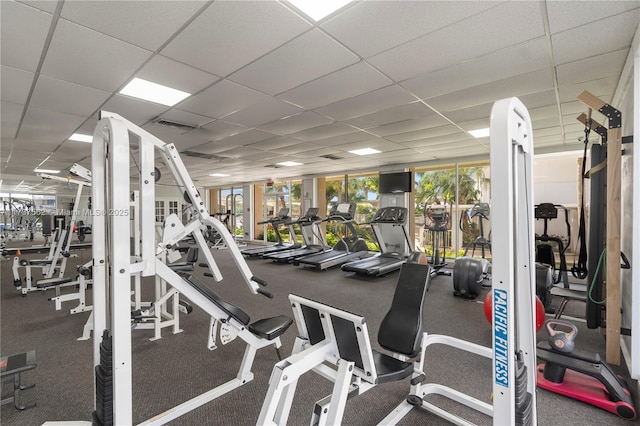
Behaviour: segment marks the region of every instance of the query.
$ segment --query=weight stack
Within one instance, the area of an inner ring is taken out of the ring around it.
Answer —
[[[527,367],[524,363],[521,352],[518,351],[516,363],[516,375],[515,398],[515,425],[520,426],[528,426],[532,425],[533,408],[532,404],[533,398],[531,394],[527,390]]]
[[[104,330],[100,347],[100,364],[95,367],[96,409],[93,413],[92,418],[92,426],[113,426],[113,384],[112,349],[112,338],[108,330]]]

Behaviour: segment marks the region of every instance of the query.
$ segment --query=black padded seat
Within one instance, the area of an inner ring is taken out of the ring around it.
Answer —
[[[557,358],[568,357],[584,361],[589,363],[600,364],[602,363],[601,356],[597,353],[593,353],[576,349],[575,349],[570,353],[559,353],[551,348],[550,343],[543,341],[537,344],[537,355],[541,360],[553,362]]]
[[[189,247],[187,251],[186,262],[179,262],[166,265],[171,269],[176,272],[185,271],[193,271],[194,269],[195,262],[197,262],[199,254],[199,247]]]
[[[376,384],[386,383],[401,380],[411,375],[414,370],[412,363],[405,362],[391,356],[379,352],[373,349],[373,358],[375,363],[376,371],[378,375],[376,382]]]
[[[38,281],[37,280],[36,287],[39,288],[45,288],[52,287],[72,282],[72,278],[49,278],[51,279],[46,279]]]
[[[52,260],[42,259],[38,260],[31,260],[29,261],[29,265],[33,266],[48,265],[52,264]]]
[[[232,317],[245,326],[249,324],[250,316],[240,308],[222,299],[210,288],[196,278],[191,275],[182,273],[181,275],[185,281],[189,283],[193,287],[202,295],[230,316]]]
[[[170,269],[176,272],[183,272],[194,271],[194,264],[192,263],[180,263],[178,264],[171,264],[167,265]]]
[[[250,324],[248,328],[251,333],[268,340],[272,340],[278,337],[286,331],[293,322],[291,318],[284,315],[262,319]]]

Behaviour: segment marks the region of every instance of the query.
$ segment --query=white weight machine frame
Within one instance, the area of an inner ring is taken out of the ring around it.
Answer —
[[[94,212],[93,235],[93,265],[94,329],[97,336],[107,328],[112,334],[113,396],[113,424],[132,424],[131,295],[132,277],[139,273],[143,277],[158,276],[212,316],[212,324],[221,324],[221,340],[223,344],[237,337],[245,341],[247,346],[238,374],[234,379],[148,420],[145,424],[164,424],[252,380],[251,366],[257,349],[272,345],[278,348],[282,345],[278,336],[270,341],[251,333],[246,325],[235,319],[205,296],[161,260],[160,256],[188,235],[192,234],[215,281],[221,281],[222,277],[201,230],[203,226],[211,226],[221,235],[228,247],[245,283],[253,294],[266,293],[257,286],[261,281],[254,277],[229,232],[220,221],[210,216],[174,145],[165,143],[117,114],[103,112],[94,133],[92,152],[93,189],[92,198]],[[175,214],[168,217],[160,244],[156,245],[155,214],[155,181],[156,175],[155,158],[158,151],[185,197],[193,205],[195,214],[184,226]],[[140,203],[137,218],[140,228],[140,256],[130,257],[130,208],[131,178],[124,170],[130,170],[130,156],[138,154]],[[100,365],[100,338],[94,338],[94,366]],[[132,155],[130,138],[138,141],[138,152]]]
[[[423,334],[420,357],[415,361],[410,393],[413,404],[404,399],[379,425],[397,424],[408,412],[417,407],[423,408],[457,425],[472,425],[469,421],[424,400],[428,394],[441,395],[493,418],[493,425],[518,425],[516,406],[517,358],[526,366],[526,391],[525,396],[531,411],[528,426],[537,424],[536,401],[535,310],[534,225],[532,182],[533,143],[531,122],[527,109],[516,97],[495,102],[491,115],[491,185],[493,237],[493,302],[492,349],[449,336]],[[341,424],[348,395],[359,394],[376,386],[376,372],[365,321],[363,317],[294,295],[289,295],[299,332],[291,356],[275,365],[271,376],[268,390],[257,425],[286,425],[298,380],[305,373],[313,371],[335,383],[332,394],[317,403],[310,424],[325,425]],[[425,383],[426,348],[434,344],[442,344],[492,359],[492,377],[493,405],[441,384]],[[325,336],[319,341],[314,341],[312,328],[319,325],[307,324],[303,307],[317,311]],[[340,339],[344,347],[358,347],[360,368],[354,364],[354,360],[341,358]],[[342,325],[351,324],[352,332],[334,332],[337,317]],[[350,336],[349,343],[344,342],[345,336]]]
[[[73,230],[76,223],[79,203],[84,187],[91,187],[91,171],[76,163],[71,166],[70,171],[71,172],[84,180],[68,178],[42,173],[37,174],[39,177],[60,182],[77,185],[76,195],[74,200],[74,206],[69,224],[61,229],[57,228],[57,238],[52,239],[50,250],[48,256],[39,262],[41,263],[28,261],[26,265],[21,264],[19,257],[14,257],[12,268],[15,281],[20,279],[19,267],[25,267],[25,275],[24,286],[19,287],[23,296],[30,292],[46,290],[52,287],[56,287],[56,297],[60,296],[59,288],[78,284],[78,282],[73,280],[56,285],[55,283],[63,281],[70,249]],[[36,286],[32,285],[33,281],[31,269],[35,267],[41,268],[45,279],[36,282]],[[46,287],[37,287],[37,284],[49,282],[51,284]],[[52,277],[58,268],[58,274],[57,278]]]

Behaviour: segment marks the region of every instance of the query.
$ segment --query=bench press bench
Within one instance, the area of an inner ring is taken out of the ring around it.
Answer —
[[[16,409],[23,410],[34,407],[37,403],[22,404],[21,399],[21,391],[35,387],[35,384],[26,385],[22,384],[21,377],[22,373],[37,368],[35,350],[8,356],[0,358],[0,378],[2,385],[13,380],[13,395],[2,399],[0,405],[4,405],[13,402]]]

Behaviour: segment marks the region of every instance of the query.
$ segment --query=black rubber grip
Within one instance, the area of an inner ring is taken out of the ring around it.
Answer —
[[[210,272],[204,272],[204,276],[209,277],[213,277],[213,274]]]
[[[261,289],[257,289],[257,293],[261,294],[268,298],[272,299],[273,298],[273,294],[271,294],[271,293]]]
[[[199,263],[198,266],[201,267],[208,267],[208,264],[203,262],[201,263]]]
[[[254,276],[254,277],[250,278],[253,279],[251,280],[262,286],[267,286],[267,282],[266,281],[261,279]]]
[[[416,385],[426,380],[426,376],[424,374],[420,374],[420,375],[410,380],[411,385]]]

